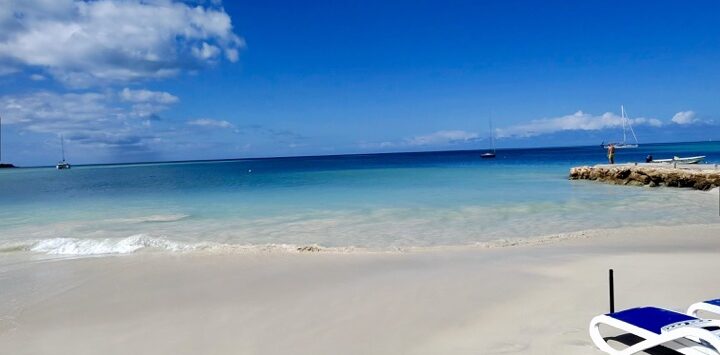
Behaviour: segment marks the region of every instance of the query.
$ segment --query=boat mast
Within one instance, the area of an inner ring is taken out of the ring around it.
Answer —
[[[61,144],[62,158],[62,162],[66,161],[65,160],[64,147],[64,138],[62,134],[61,137]]]
[[[490,116],[489,125],[490,129],[490,133],[491,143],[493,153],[497,153],[496,152],[494,137],[494,133],[492,123],[492,116]]]
[[[634,130],[628,117],[627,116],[626,112],[624,112],[625,117],[626,117],[628,127],[629,127],[633,137],[635,141],[635,144],[637,144],[639,143],[634,131]],[[623,110],[624,111],[624,107]]]
[[[621,105],[621,119],[623,127],[623,139],[622,144],[625,145],[626,143],[626,121],[624,107],[625,106]]]

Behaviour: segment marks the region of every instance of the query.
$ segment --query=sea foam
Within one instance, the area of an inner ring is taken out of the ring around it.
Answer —
[[[66,238],[57,238],[47,239],[35,242],[26,249],[32,252],[42,253],[52,255],[92,255],[115,254],[126,254],[135,252],[142,249],[149,248],[170,251],[179,251],[193,249],[192,245],[188,245],[172,241],[162,238],[155,238],[142,234],[138,234],[121,239],[88,239]]]
[[[228,244],[209,242],[187,243],[169,240],[162,237],[152,237],[145,234],[138,234],[123,238],[88,239],[72,238],[53,238],[38,240],[19,241],[0,243],[0,253],[25,252],[59,256],[90,256],[128,254],[144,251],[171,252],[186,252],[201,251],[215,253],[243,253],[248,254],[289,253],[345,253],[358,251],[358,248],[350,247],[332,248],[319,246],[315,244],[304,245],[284,244],[264,244],[260,245]]]

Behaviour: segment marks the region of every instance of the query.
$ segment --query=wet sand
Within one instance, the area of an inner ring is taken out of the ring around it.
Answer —
[[[695,301],[720,297],[720,257],[720,224],[677,227],[630,228],[588,232],[581,237],[560,239],[551,243],[492,248],[469,247],[395,253],[289,253],[245,254],[221,253],[154,253],[75,259],[34,260],[23,253],[0,255],[0,348],[7,354],[446,354],[600,354],[591,344],[586,327],[593,316],[607,311],[607,268],[615,268],[617,308],[652,304],[682,310]]]

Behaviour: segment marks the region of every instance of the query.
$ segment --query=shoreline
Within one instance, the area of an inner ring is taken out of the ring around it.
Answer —
[[[465,251],[527,247],[558,244],[566,241],[603,238],[607,234],[623,232],[628,233],[642,231],[648,228],[660,229],[691,228],[717,228],[720,233],[720,222],[714,223],[671,225],[641,225],[588,229],[526,237],[502,238],[488,241],[465,244],[421,246],[394,246],[383,248],[375,248],[356,246],[329,247],[316,244],[297,245],[293,244],[227,244],[211,242],[202,242],[185,244],[164,238],[154,238],[143,235],[136,235],[119,239],[92,239],[58,238],[12,242],[0,244],[0,257],[5,256],[42,258],[43,256],[55,259],[93,257],[103,257],[137,255],[273,255],[318,254],[341,255],[366,254],[370,255],[415,254],[451,251]],[[84,246],[91,249],[86,251],[78,250]]]
[[[29,263],[0,258],[0,278],[4,287],[0,297],[0,345],[13,354],[105,354],[212,353],[275,354],[478,354],[599,354],[591,344],[586,330],[591,317],[607,311],[607,268],[616,269],[617,308],[654,304],[680,310],[694,302],[719,296],[715,287],[720,276],[708,271],[717,269],[720,225],[687,226],[604,230],[602,237],[565,240],[531,247],[481,248],[413,253],[381,254],[271,254],[242,257],[232,254],[186,254],[140,253],[115,257],[56,259]],[[702,281],[686,275],[704,274]]]
[[[335,255],[374,254],[382,255],[430,253],[448,251],[466,251],[554,245],[566,241],[604,238],[606,234],[620,233],[632,233],[652,228],[658,230],[673,230],[677,228],[717,228],[720,234],[720,221],[715,223],[672,225],[640,225],[590,229],[525,237],[501,238],[494,240],[464,244],[421,246],[392,246],[384,248],[375,248],[356,246],[329,247],[316,244],[297,245],[293,244],[227,244],[211,242],[203,242],[184,244],[180,242],[161,238],[148,237],[144,235],[136,235],[119,239],[94,239],[54,238],[47,240],[32,240],[0,244],[0,260],[3,255],[7,256],[40,258],[44,257],[57,259],[70,258],[123,256],[130,255],[262,255],[325,254]],[[89,250],[82,250],[83,246]]]

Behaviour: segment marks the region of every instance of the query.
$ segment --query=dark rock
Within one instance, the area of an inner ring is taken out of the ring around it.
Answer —
[[[597,166],[593,167],[583,166],[570,169],[569,179],[574,180],[596,180],[619,185],[648,186],[654,187],[657,186],[680,187],[692,188],[702,190],[708,190],[720,186],[720,170],[696,170],[676,168],[669,166]]]
[[[320,252],[321,250],[321,248],[317,246],[301,246],[303,247],[298,247],[297,250],[299,252]]]

